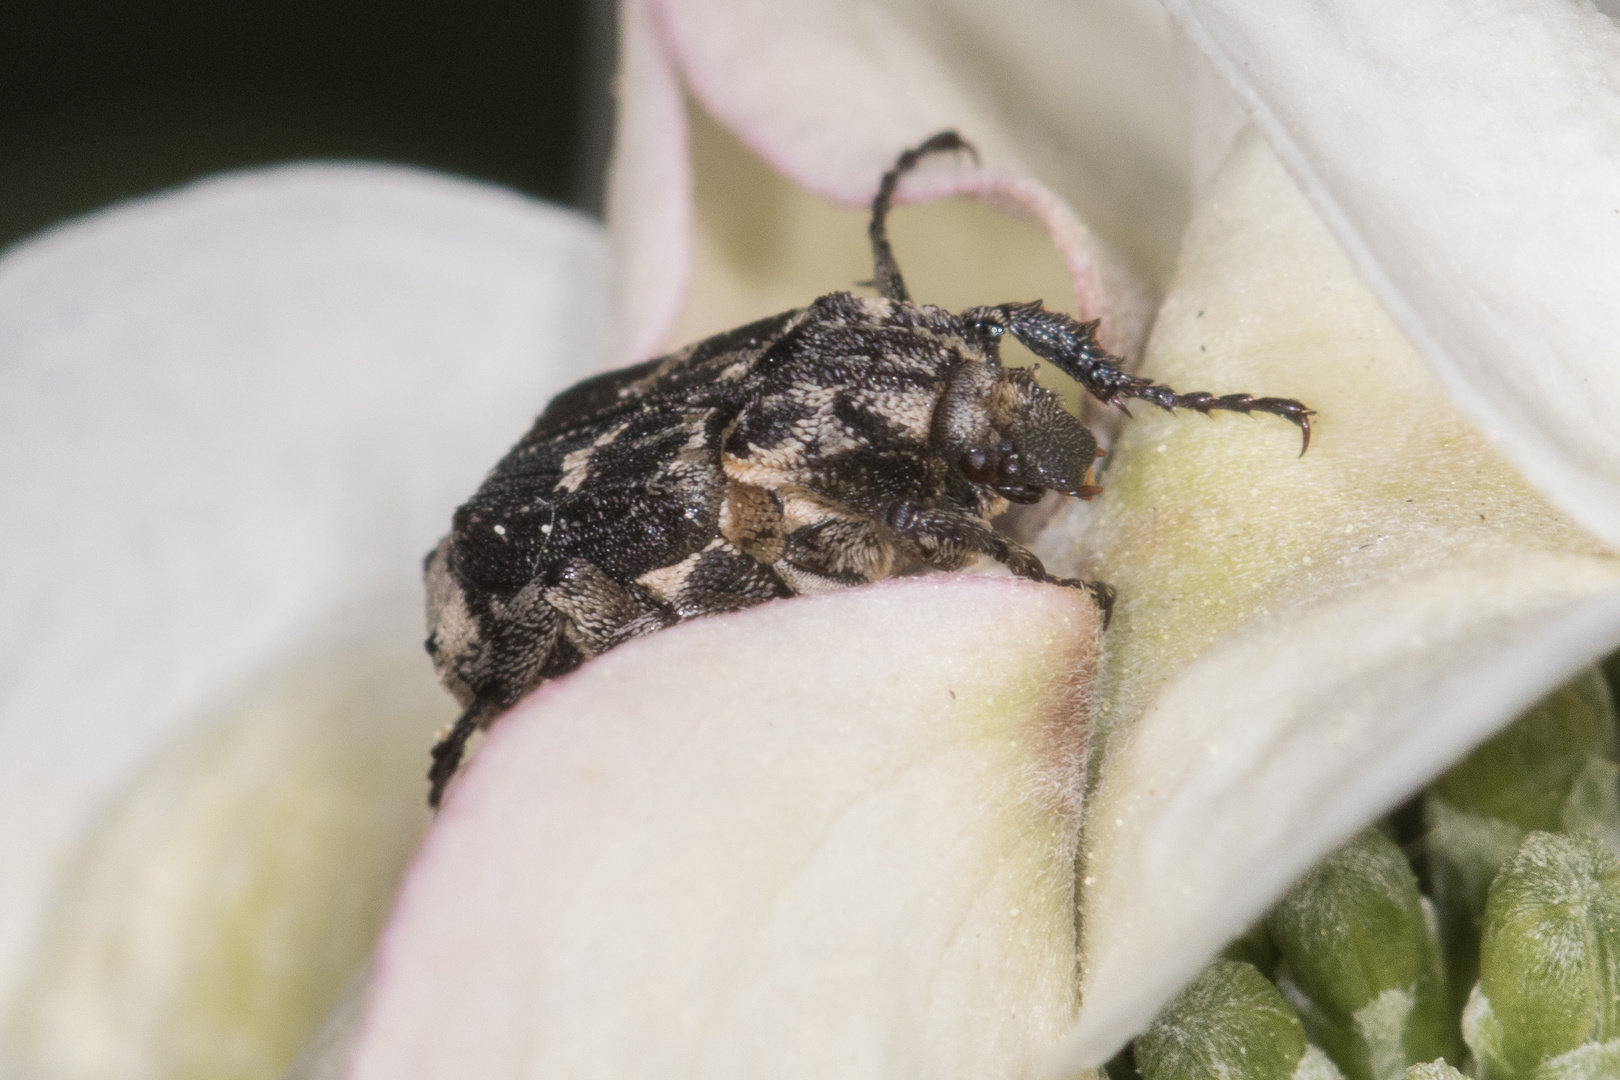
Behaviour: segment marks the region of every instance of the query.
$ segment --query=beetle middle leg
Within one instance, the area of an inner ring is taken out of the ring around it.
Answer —
[[[792,591],[772,570],[728,540],[717,538],[704,548],[678,563],[643,575],[636,582],[681,620],[739,610],[774,599],[792,596]]]
[[[864,584],[890,576],[895,568],[895,547],[880,525],[864,514],[824,511],[816,519],[790,529],[784,537],[782,556],[773,566],[776,574],[797,593],[817,593]]]
[[[562,617],[562,632],[584,659],[589,659],[628,639],[650,633],[679,621],[678,615],[658,605],[641,586],[620,584],[593,563],[577,558],[569,561],[544,593],[545,599]]]

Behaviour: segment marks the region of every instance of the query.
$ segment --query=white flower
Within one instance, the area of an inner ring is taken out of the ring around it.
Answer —
[[[1104,575],[1123,596],[1102,651],[1084,840],[1077,978],[1071,876],[1080,710],[1064,672],[1093,663],[1087,610],[1065,594],[996,581],[912,582],[707,621],[626,646],[518,708],[451,794],[381,948],[355,1075],[539,1075],[572,1069],[744,1074],[1021,1073],[1103,1061],[1303,867],[1620,637],[1617,273],[1620,40],[1603,15],[1554,2],[1169,4],[1253,112],[1255,136],[1154,11],[1131,3],[1002,7],[628,1],[613,208],[621,315],[603,316],[602,240],[580,223],[497,195],[371,171],[292,171],[207,185],[44,237],[0,265],[12,578],[0,785],[12,868],[0,921],[0,989],[15,1001],[2,1050],[58,1075],[261,1075],[286,1055],[358,955],[419,820],[414,755],[446,712],[414,658],[413,561],[544,395],[590,367],[794,305],[861,276],[862,213],[811,210],[785,188],[736,182],[753,165],[700,117],[694,201],[681,90],[806,190],[858,207],[896,150],[946,126],[976,141],[988,167],[920,173],[911,196],[967,192],[1023,211],[1048,229],[1080,311],[1132,350],[1162,290],[1147,370],[1181,388],[1297,396],[1319,409],[1314,447],[1300,460],[1277,422],[1140,415],[1122,429],[1098,504],[1064,516],[1040,541],[1050,564]],[[979,235],[986,219],[957,215],[896,246],[921,298],[946,236]],[[938,298],[952,304],[1034,298],[1000,271]],[[1178,151],[1178,92],[1194,89],[1193,155]],[[1198,205],[1173,282],[1168,257],[1192,187]],[[121,789],[120,811],[92,829],[94,806]]]

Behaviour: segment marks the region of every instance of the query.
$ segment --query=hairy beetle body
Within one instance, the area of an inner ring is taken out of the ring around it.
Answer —
[[[1095,341],[1094,328],[1033,303],[950,311],[911,302],[886,240],[885,219],[897,178],[928,153],[969,147],[949,131],[904,154],[881,183],[871,219],[878,297],[831,293],[807,306],[702,341],[668,356],[588,380],[557,397],[455,516],[451,532],[427,559],[429,649],[443,683],[467,710],[434,752],[430,801],[436,805],[470,735],[533,687],[622,642],[686,619],[750,606],[770,599],[863,584],[914,566],[956,569],[987,555],[1025,577],[1088,589],[1107,612],[1113,594],[1105,584],[1051,578],[1034,555],[993,528],[990,521],[1012,502],[1032,503],[1050,489],[1089,499],[1096,440],[1028,371],[1001,367],[997,341],[1008,331],[1108,404],[1139,397],[1162,407],[1272,412],[1299,424],[1308,443],[1310,410],[1289,399],[1181,394],[1128,374]]]

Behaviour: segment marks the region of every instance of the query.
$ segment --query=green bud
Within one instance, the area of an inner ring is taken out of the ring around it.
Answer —
[[[1456,809],[1508,822],[1526,830],[1558,831],[1563,828],[1565,802],[1591,757],[1613,760],[1616,755],[1616,722],[1607,684],[1598,669],[1591,669],[1551,694],[1437,780],[1429,790]]]
[[[1587,835],[1598,841],[1610,852],[1620,855],[1620,766],[1607,759],[1594,756],[1589,758],[1583,770],[1577,774],[1562,809],[1562,832],[1573,835]]]
[[[1274,985],[1250,964],[1218,958],[1162,1011],[1151,1027],[1135,1041],[1135,1058],[1143,1080],[1205,1080],[1211,1076],[1229,1080],[1343,1080],[1342,1075],[1318,1049],[1308,1044],[1301,1022]]]
[[[1485,912],[1479,979],[1463,1016],[1464,1037],[1476,1055],[1484,1080],[1530,1080],[1541,1077],[1540,1067],[1588,1046],[1587,1057],[1604,1049],[1599,1045],[1620,1035],[1620,861],[1592,838],[1531,832],[1491,886]]]
[[[1458,1013],[1478,975],[1478,951],[1485,904],[1491,882],[1527,836],[1526,830],[1502,820],[1456,809],[1431,792],[1425,795],[1424,806],[1431,889],[1452,993],[1453,1013]]]
[[[1476,980],[1480,926],[1490,882],[1529,832],[1536,829],[1591,835],[1620,853],[1620,803],[1616,787],[1616,719],[1609,688],[1601,673],[1593,668],[1539,703],[1438,780],[1425,795],[1425,815],[1433,891],[1453,987],[1460,998]]]
[[[1620,1075],[1620,1039],[1600,1044],[1589,1044],[1545,1062],[1534,1074],[1534,1080],[1613,1080]]]
[[[1465,1075],[1442,1060],[1437,1060],[1433,1062],[1409,1065],[1401,1080],[1467,1080]]]
[[[1371,828],[1320,862],[1283,897],[1266,922],[1283,963],[1278,972],[1279,983],[1291,996],[1313,1041],[1322,1046],[1351,1080],[1399,1080],[1407,1065],[1440,1057],[1461,1058],[1453,1032],[1451,1007],[1435,929],[1413,873],[1400,849],[1382,833]]]
[[[1611,690],[1611,694],[1620,698],[1620,649],[1608,655],[1599,666]]]

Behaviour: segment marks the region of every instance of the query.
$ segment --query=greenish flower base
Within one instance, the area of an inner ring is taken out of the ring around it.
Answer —
[[[1434,783],[1412,809],[1358,835],[1299,880],[1266,918],[1234,942],[1109,1067],[1110,1080],[1322,1080],[1615,1080],[1620,1074],[1620,784],[1613,696],[1604,672],[1593,669],[1548,697]]]

